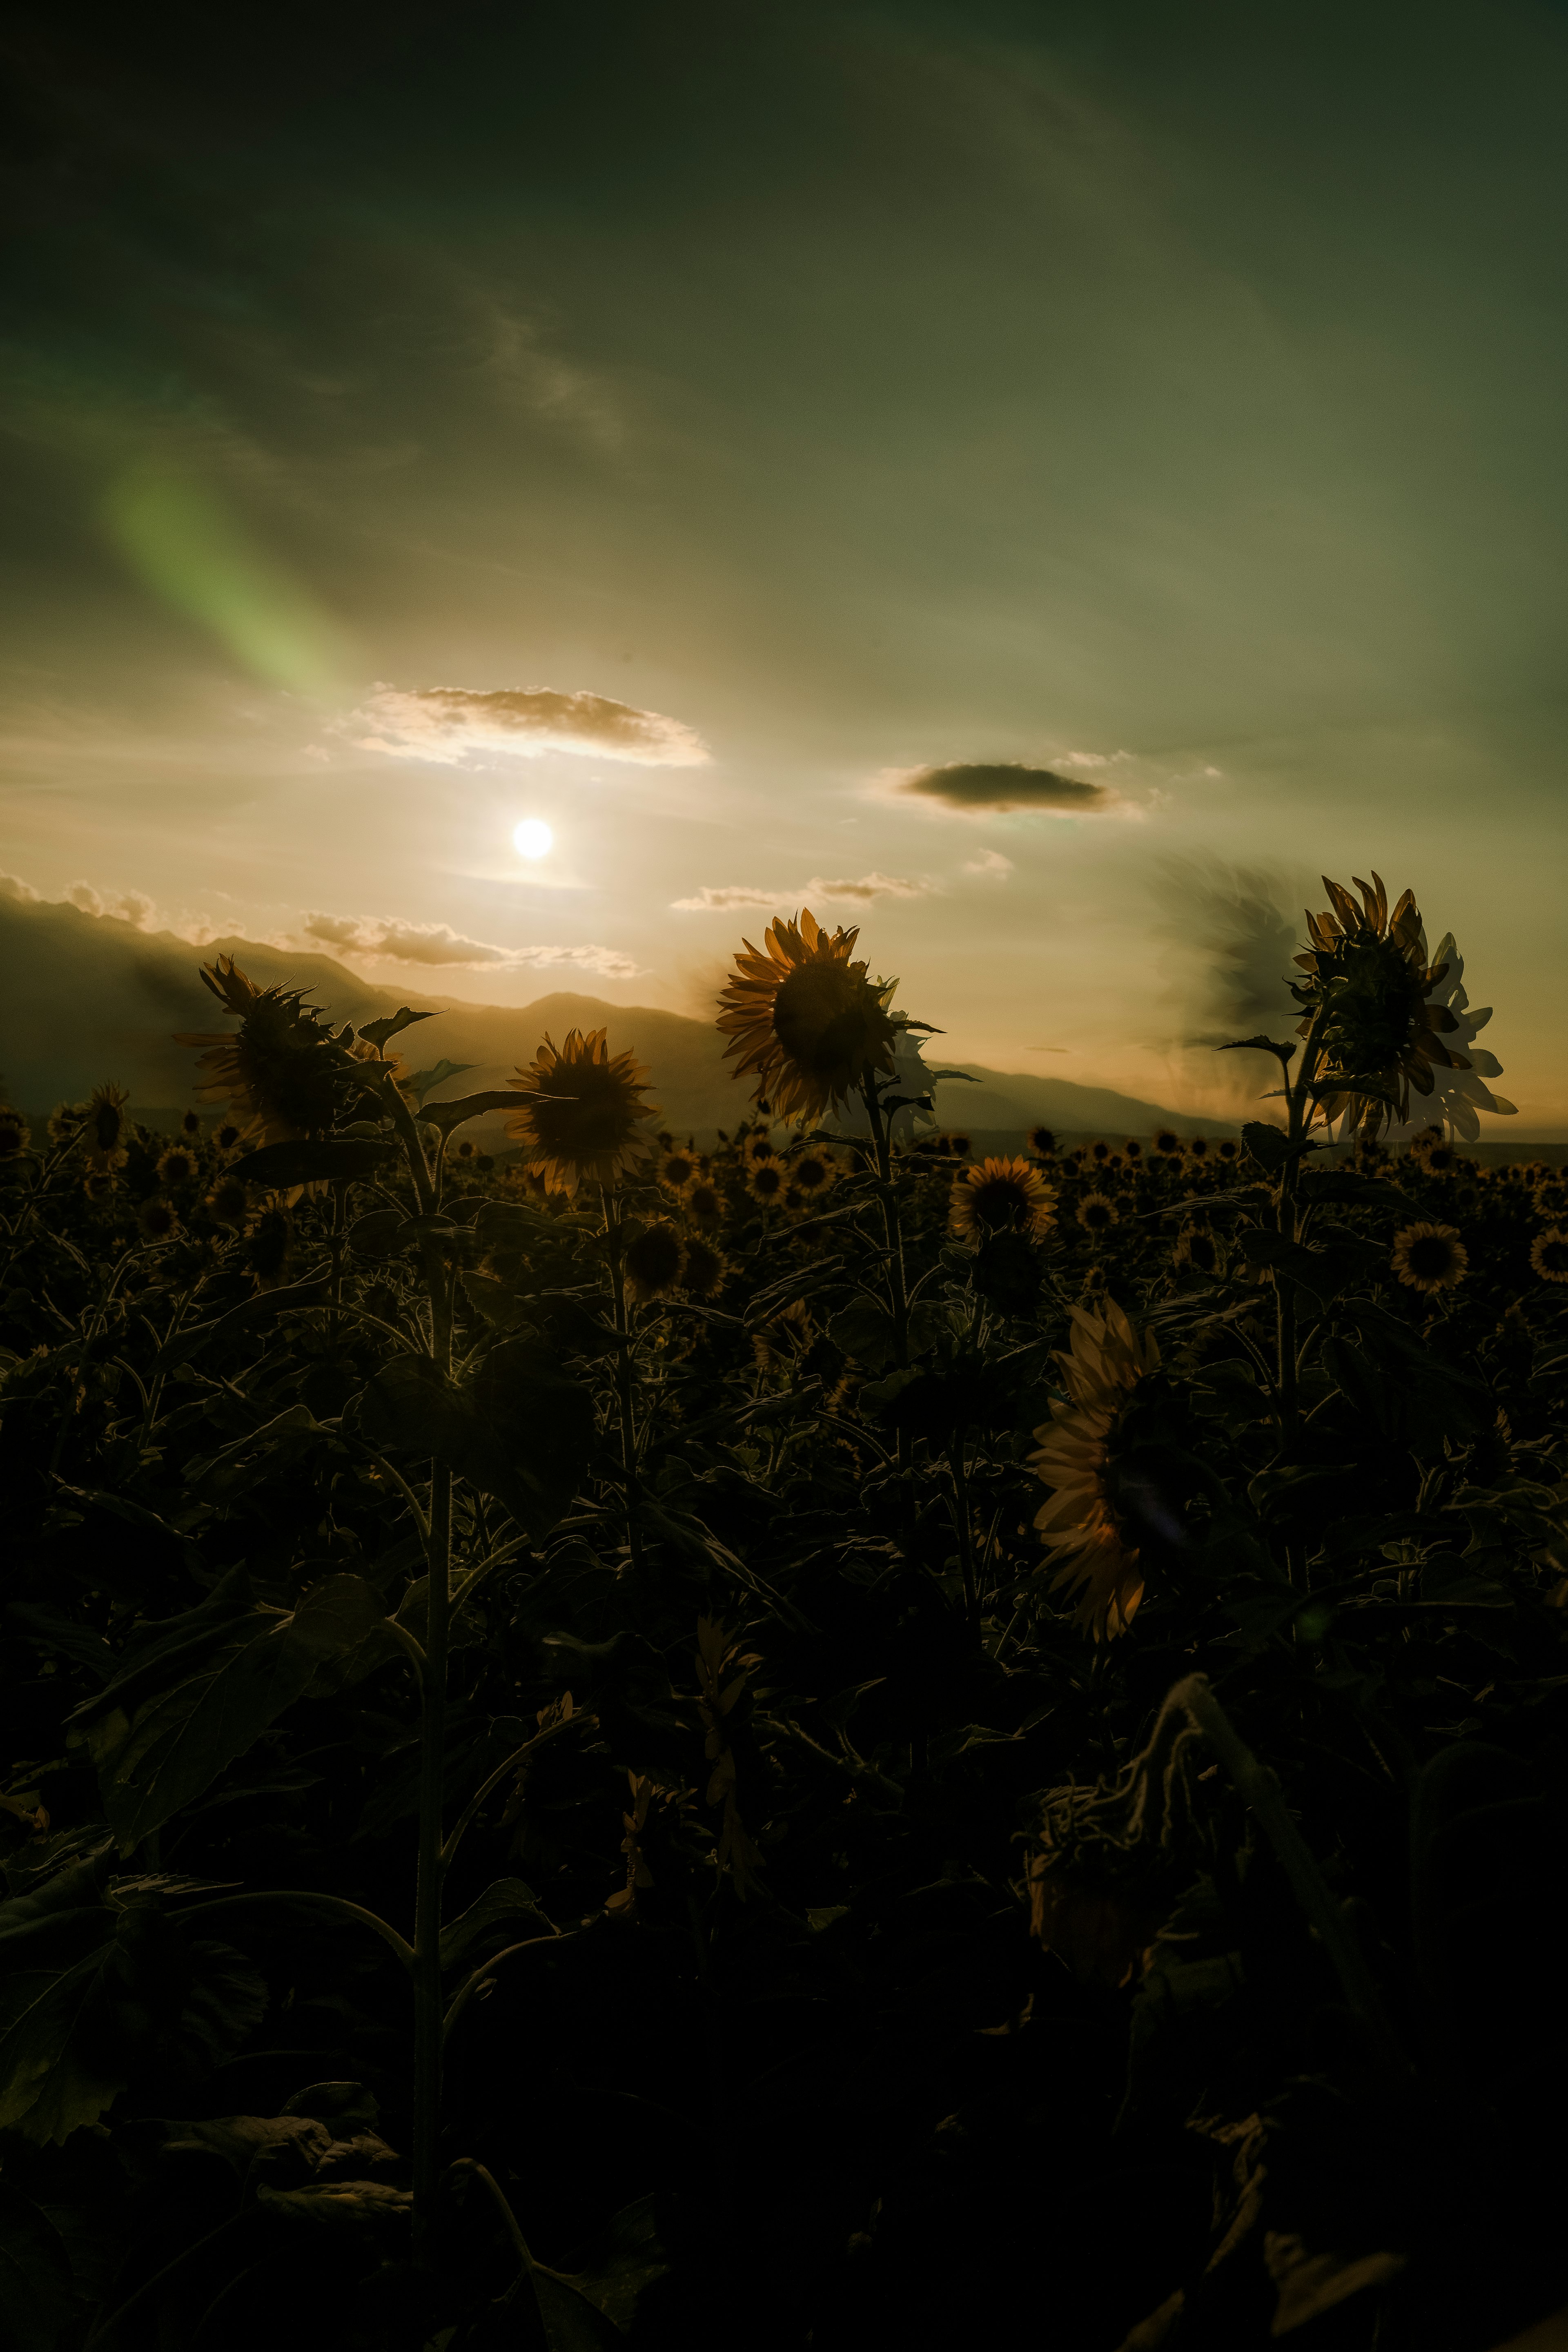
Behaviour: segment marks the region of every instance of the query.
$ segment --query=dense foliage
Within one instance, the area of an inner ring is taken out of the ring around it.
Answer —
[[[1331,1035],[1310,1002],[1287,1120],[1211,1148],[1165,1136],[1062,1150],[1040,1134],[999,1162],[910,1122],[908,1024],[867,1023],[858,1141],[782,1130],[762,1108],[710,1150],[642,1150],[640,1074],[579,1040],[530,1066],[521,1157],[474,1152],[450,1066],[409,1074],[386,1022],[352,1038],[285,993],[251,999],[218,975],[247,1052],[205,1038],[208,1098],[240,1104],[236,1123],[149,1135],[110,1087],[36,1138],[5,1125],[0,1440],[6,1517],[0,2116],[0,2342],[29,2351],[316,2341],[370,2347],[858,2346],[1031,2336],[1073,2347],[1376,2345],[1482,2352],[1568,2298],[1561,2156],[1539,2132],[1564,2088],[1552,1899],[1568,1852],[1562,1426],[1568,1370],[1563,1182],[1548,1170],[1480,1168],[1440,1135],[1320,1152],[1304,1070]],[[592,1117],[600,1181],[574,1172],[565,1076]],[[789,1034],[813,1116],[847,1084]],[[1341,1097],[1383,1100],[1361,1047],[1336,1065]]]

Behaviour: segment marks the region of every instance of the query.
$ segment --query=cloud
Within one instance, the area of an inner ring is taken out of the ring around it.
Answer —
[[[129,923],[138,929],[152,930],[160,928],[157,907],[144,893],[131,890],[110,894],[107,898],[88,882],[79,880],[68,885],[64,894],[65,901],[81,912],[98,918],[108,916]]]
[[[1015,870],[1015,863],[995,850],[986,849],[976,859],[965,862],[963,872],[1000,881]]]
[[[21,878],[0,872],[0,897],[20,903],[37,903],[41,896],[35,887]]]
[[[626,979],[636,976],[640,967],[623,952],[592,943],[579,946],[535,946],[513,949],[468,939],[445,924],[412,924],[392,919],[343,917],[314,909],[306,913],[300,930],[303,942],[426,967],[480,969],[531,969],[570,967],[591,971],[605,978]]]
[[[471,754],[498,752],[530,758],[558,751],[652,766],[696,766],[710,760],[708,749],[697,732],[675,719],[584,691],[563,693],[542,688],[481,692],[448,688],[406,690],[381,685],[347,724],[365,730],[350,737],[358,748],[398,757],[455,765]]]
[[[888,876],[876,871],[856,879],[816,877],[796,889],[771,889],[750,886],[725,886],[703,888],[689,897],[671,902],[674,910],[695,912],[731,911],[764,908],[772,910],[819,901],[868,904],[879,898],[911,899],[931,895],[936,886],[922,879]]]
[[[925,798],[963,814],[992,813],[1012,810],[1043,810],[1060,814],[1095,814],[1117,804],[1117,795],[1103,785],[1058,774],[1054,771],[1016,761],[993,763],[952,762],[908,771],[893,786],[900,795]]]

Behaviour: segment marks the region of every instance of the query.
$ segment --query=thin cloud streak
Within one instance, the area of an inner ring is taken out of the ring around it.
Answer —
[[[301,942],[341,951],[430,968],[488,970],[571,968],[593,971],[605,978],[631,979],[641,968],[622,951],[594,943],[574,946],[538,945],[514,949],[469,939],[444,924],[413,924],[388,918],[355,918],[315,910],[306,912],[300,929]]]
[[[399,758],[454,766],[473,756],[498,753],[530,759],[554,751],[651,766],[698,766],[709,762],[709,750],[696,731],[676,719],[584,690],[566,692],[540,688],[480,692],[453,688],[406,689],[382,684],[344,725],[363,730],[348,737],[356,748]]]
[[[901,797],[919,797],[964,815],[1035,810],[1060,815],[1099,814],[1118,805],[1118,796],[1105,786],[1022,762],[956,762],[916,768],[893,781],[893,791]]]
[[[744,885],[704,887],[691,896],[670,902],[674,910],[687,912],[727,912],[764,908],[774,909],[814,900],[868,904],[881,898],[910,900],[935,895],[937,886],[922,879],[889,876],[874,871],[859,878],[815,877],[795,890],[773,890]]]

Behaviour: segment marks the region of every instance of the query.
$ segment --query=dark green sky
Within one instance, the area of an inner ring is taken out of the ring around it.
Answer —
[[[1550,987],[1565,947],[1560,873],[1568,300],[1568,22],[1545,5],[1381,6],[702,7],[259,12],[238,31],[205,10],[137,12],[128,31],[51,7],[12,34],[4,289],[3,866],[50,897],[80,881],[179,923],[358,945],[366,970],[505,1003],[577,979],[619,999],[679,1003],[739,933],[810,892],[819,916],[864,921],[871,957],[963,1053],[1163,1093],[1200,1083],[1173,1044],[1195,1021],[1172,861],[1261,867],[1291,887],[1375,865],[1458,939],[1511,1094],[1534,1124],[1568,1120],[1568,1074]],[[959,811],[896,785],[912,769],[1023,761],[1107,787],[1094,814]],[[434,702],[449,691],[593,697],[669,721],[606,719],[601,706]],[[526,866],[509,836],[531,814],[555,828],[554,853]]]

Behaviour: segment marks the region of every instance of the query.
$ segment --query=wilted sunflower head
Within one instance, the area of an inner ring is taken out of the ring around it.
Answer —
[[[26,1151],[31,1139],[31,1129],[23,1115],[8,1105],[0,1106],[0,1161],[17,1158]]]
[[[706,1180],[699,1180],[686,1193],[683,1204],[687,1214],[700,1228],[712,1230],[721,1223],[725,1211],[723,1197],[713,1183]]]
[[[1075,1213],[1079,1224],[1091,1234],[1102,1234],[1120,1222],[1120,1209],[1114,1199],[1097,1192],[1087,1193],[1079,1202]]]
[[[1429,966],[1423,921],[1412,892],[1406,890],[1390,913],[1385,887],[1374,871],[1370,884],[1352,877],[1362,900],[1324,877],[1331,908],[1306,918],[1312,946],[1294,959],[1307,978],[1291,988],[1303,1011],[1299,1034],[1317,1033],[1322,1076],[1344,1080],[1342,1090],[1322,1098],[1319,1109],[1327,1122],[1344,1118],[1352,1130],[1372,1137],[1386,1124],[1408,1120],[1410,1089],[1424,1097],[1434,1092],[1434,1068],[1468,1070],[1469,1059],[1442,1044],[1442,1037],[1459,1027],[1455,1013],[1432,996],[1449,971],[1446,961]]]
[[[623,1260],[626,1295],[629,1302],[645,1305],[669,1293],[678,1286],[682,1271],[683,1251],[681,1237],[674,1226],[662,1220],[641,1230],[627,1245]]]
[[[505,1131],[523,1148],[531,1162],[547,1174],[555,1188],[572,1194],[584,1179],[607,1186],[638,1165],[653,1149],[652,1138],[643,1131],[643,1123],[659,1117],[658,1107],[640,1098],[648,1091],[649,1075],[629,1051],[610,1056],[605,1028],[585,1035],[574,1029],[558,1051],[547,1034],[531,1064],[509,1082],[524,1098]]]
[[[158,1243],[171,1240],[179,1233],[180,1222],[173,1205],[155,1192],[140,1205],[137,1215],[138,1227],[144,1242]]]
[[[156,1173],[161,1184],[166,1187],[178,1187],[190,1182],[198,1171],[197,1160],[192,1151],[182,1145],[175,1145],[164,1151],[156,1162]]]
[[[1468,1255],[1455,1228],[1443,1224],[1421,1221],[1404,1229],[1395,1237],[1391,1256],[1392,1268],[1401,1283],[1421,1293],[1434,1293],[1451,1288],[1464,1279],[1468,1265]]]
[[[661,1184],[678,1194],[682,1193],[697,1179],[698,1170],[695,1155],[690,1151],[667,1150],[659,1167],[658,1178]]]
[[[202,982],[226,1010],[240,1018],[235,1033],[176,1033],[174,1042],[199,1051],[197,1097],[201,1101],[226,1101],[245,1139],[260,1144],[300,1139],[331,1128],[344,1098],[354,1061],[351,1030],[333,1034],[321,1012],[305,1003],[303,990],[257,987],[229,956],[219,956],[212,966],[201,967]]]
[[[1142,1598],[1144,1581],[1137,1541],[1120,1506],[1115,1477],[1119,1433],[1126,1407],[1138,1385],[1159,1367],[1159,1349],[1152,1334],[1140,1336],[1121,1308],[1108,1299],[1101,1316],[1074,1307],[1072,1349],[1058,1353],[1068,1401],[1052,1402],[1052,1420],[1035,1431],[1038,1446],[1029,1465],[1053,1492],[1035,1519],[1045,1543],[1059,1563],[1050,1587],[1078,1591],[1075,1619],[1097,1639],[1114,1637],[1127,1629]]]
[[[1021,1233],[1032,1240],[1041,1238],[1055,1219],[1055,1192],[1036,1166],[1022,1158],[989,1158],[963,1169],[954,1181],[950,1193],[949,1227],[955,1235],[979,1239],[1004,1231]]]
[[[1026,1139],[1029,1147],[1039,1158],[1047,1159],[1054,1157],[1057,1150],[1057,1139],[1054,1131],[1047,1126],[1037,1126],[1030,1129]]]
[[[89,1100],[83,1128],[87,1149],[93,1166],[103,1172],[122,1167],[127,1158],[124,1138],[127,1126],[124,1107],[129,1098],[128,1090],[110,1081],[95,1087]]]
[[[753,1164],[747,1178],[747,1189],[753,1199],[766,1208],[782,1204],[788,1182],[785,1169],[778,1160],[771,1159]]]
[[[756,1073],[758,1097],[766,1097],[775,1117],[785,1119],[818,1118],[879,1073],[892,1073],[896,1028],[884,1002],[889,991],[870,980],[866,963],[850,961],[858,929],[826,933],[806,908],[795,922],[778,918],[768,927],[761,952],[746,940],[720,998],[719,1029],[732,1039],[725,1055],[737,1061],[736,1076]]]
[[[691,1297],[700,1300],[713,1297],[721,1286],[729,1269],[727,1258],[709,1242],[699,1234],[687,1240],[680,1276],[680,1287]]]
[[[1531,1246],[1530,1262],[1532,1269],[1541,1279],[1552,1284],[1568,1284],[1568,1235],[1556,1226],[1539,1234]]]

